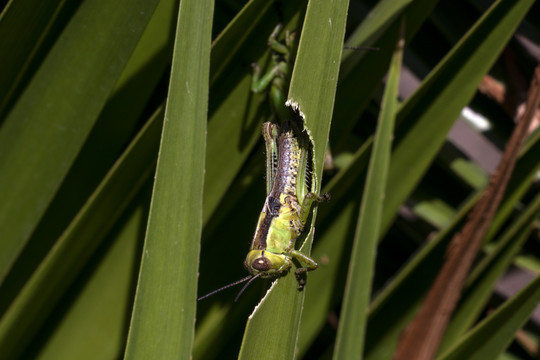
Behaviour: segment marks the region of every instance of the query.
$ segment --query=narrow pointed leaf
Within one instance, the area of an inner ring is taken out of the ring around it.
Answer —
[[[98,116],[137,43],[158,1],[127,1],[92,0],[83,2],[17,102],[5,120],[0,131],[0,174],[0,187],[3,197],[0,207],[0,226],[3,230],[3,240],[0,245],[0,279],[3,277],[31,234],[60,185]]]
[[[396,146],[393,153],[388,186],[389,192],[385,200],[385,214],[382,227],[387,230],[397,210],[414,188],[442,145],[448,132],[464,107],[470,100],[476,91],[478,84],[484,75],[491,67],[534,1],[530,0],[499,0],[487,11],[423,82],[421,86],[407,101],[399,111],[398,120],[401,124],[396,131]]]
[[[87,260],[99,245],[108,231],[152,172],[154,167],[158,136],[160,130],[162,111],[158,111],[155,115],[115,165],[85,205],[23,288],[0,322],[0,351],[7,357],[14,358],[23,351],[45,320]],[[38,305],[35,299],[39,299]]]
[[[51,336],[35,358],[39,360],[72,360],[117,359],[121,354],[125,346],[126,329],[125,325],[128,320],[134,291],[132,285],[136,267],[140,257],[140,243],[144,234],[141,230],[146,223],[147,208],[149,203],[151,184],[147,181],[134,205],[127,211],[128,215],[120,223],[120,230],[111,232],[114,236],[108,236],[112,243],[104,256],[94,270],[91,278],[84,284],[84,288],[78,293],[76,298],[66,311],[59,323],[51,322],[54,329]]]
[[[508,228],[496,243],[497,247],[493,252],[486,256],[470,275],[467,281],[468,282],[458,308],[455,312],[445,334],[439,353],[443,352],[450,346],[456,342],[459,338],[474,322],[478,317],[491,295],[497,281],[504,273],[508,268],[512,261],[527,239],[530,233],[531,225],[539,215],[540,207],[540,195],[537,196],[524,211],[522,215]]]
[[[343,42],[348,1],[344,0],[330,2],[323,0],[311,0],[308,5],[292,78],[288,98],[298,105],[306,118],[305,125],[313,140],[315,163],[315,174],[319,180],[321,176],[324,154],[327,143]],[[290,274],[284,278],[279,279],[251,315],[244,336],[239,358],[248,359],[255,357],[269,359],[277,357],[287,359],[294,358],[304,293],[296,290],[296,279]],[[306,244],[303,250],[308,252],[312,244]],[[320,180],[316,185],[316,190],[320,189]],[[319,62],[312,62],[313,58],[319,58]],[[312,239],[313,231],[306,238]],[[283,325],[285,320],[287,324],[285,329]]]
[[[478,200],[482,189],[468,200],[463,205],[450,224],[416,254],[390,283],[377,295],[372,304],[368,329],[368,359],[384,359],[391,355],[396,344],[399,334],[407,323],[412,319],[425,293],[431,284],[443,261],[445,250],[450,240],[452,233],[456,231],[463,222],[466,215]],[[498,228],[498,223],[504,223],[508,217],[511,209],[516,205],[517,200],[523,196],[530,185],[532,176],[540,165],[540,160],[536,154],[540,149],[540,141],[527,150],[518,161],[508,187],[499,212],[495,218],[498,222],[493,225]]]
[[[381,111],[376,132],[358,221],[358,225],[354,239],[348,275],[334,354],[334,359],[352,358],[363,352],[366,322],[371,294],[371,285],[374,269],[376,248],[380,234],[380,228],[382,212],[382,205],[386,188],[387,177],[390,159],[391,144],[395,118],[398,105],[398,89],[404,43],[403,32],[401,33],[391,64],[381,106]]]
[[[205,160],[209,70],[213,8],[213,0],[187,0],[181,2],[178,19],[169,92],[153,194],[137,290],[125,358],[130,359],[188,359],[191,355],[194,333],[200,241],[202,226],[202,198]]]
[[[436,359],[440,360],[496,359],[510,343],[514,337],[516,332],[520,329],[527,320],[540,301],[540,275],[518,293],[467,334],[463,340],[453,348],[449,349],[446,353]]]
[[[204,202],[204,216],[203,221],[205,225],[213,214],[220,216],[221,212],[216,212],[227,191],[260,137],[260,125],[268,114],[269,106],[260,102],[265,98],[251,93],[252,68],[246,65],[254,62],[261,63],[268,54],[267,38],[278,22],[281,22],[289,28],[295,29],[301,26],[299,14],[301,6],[304,2],[284,2],[282,18],[274,6],[266,7],[263,1],[251,0],[216,40],[213,44],[211,74],[211,91],[213,95],[209,100],[208,150]],[[255,28],[246,38],[246,24]],[[256,25],[253,18],[258,19],[264,15]],[[227,154],[227,161],[222,160],[223,154]]]

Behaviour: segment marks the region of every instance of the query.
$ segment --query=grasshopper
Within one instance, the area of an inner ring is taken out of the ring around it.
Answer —
[[[269,88],[270,103],[274,114],[274,121],[263,123],[262,132],[266,148],[266,198],[258,222],[250,249],[243,264],[251,275],[234,283],[228,285],[198,299],[199,300],[234,285],[248,281],[239,293],[237,298],[255,278],[270,278],[282,276],[288,273],[295,260],[303,265],[294,271],[299,284],[298,288],[302,289],[305,283],[304,274],[308,271],[314,270],[319,266],[312,258],[295,249],[296,240],[302,235],[314,204],[330,199],[328,194],[320,196],[315,193],[315,182],[313,178],[313,153],[312,144],[303,126],[303,120],[299,113],[285,106],[285,92],[289,79],[289,50],[293,36],[287,33],[285,46],[276,39],[281,29],[279,24],[269,37],[269,45],[272,50],[274,66],[266,75],[260,77],[260,70],[255,63],[252,87],[252,91],[261,92]]]
[[[305,265],[296,269],[295,273],[299,283],[299,288],[303,288],[304,282],[301,276],[308,271],[315,270],[318,265],[313,259],[295,249],[295,242],[303,232],[312,208],[313,204],[321,201],[328,200],[329,195],[318,196],[311,187],[315,185],[312,176],[312,152],[310,140],[304,132],[300,131],[295,119],[282,120],[280,126],[269,122],[263,124],[263,136],[266,142],[267,152],[267,174],[274,174],[271,178],[267,179],[267,196],[260,216],[251,247],[244,264],[253,277],[277,277],[286,274],[292,266],[294,259]]]

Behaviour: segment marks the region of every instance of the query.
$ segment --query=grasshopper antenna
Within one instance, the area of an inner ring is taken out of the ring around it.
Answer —
[[[344,46],[343,49],[350,50],[361,50],[374,51],[378,51],[379,49],[380,48],[373,47],[355,46]]]
[[[197,301],[199,301],[215,294],[221,291],[239,284],[248,281],[248,282],[241,291],[240,294],[250,282],[258,276],[254,276],[250,275],[246,277],[237,281],[224,286],[205,295],[198,298]],[[238,297],[235,299],[235,303]]]
[[[234,301],[236,303],[240,296],[251,283],[257,278],[262,275],[262,273],[258,273],[258,274],[254,276],[245,284],[237,295]]]

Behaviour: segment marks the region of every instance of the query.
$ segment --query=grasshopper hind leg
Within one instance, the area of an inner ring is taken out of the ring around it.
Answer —
[[[265,142],[266,152],[266,180],[267,186],[266,193],[268,197],[272,189],[275,178],[277,172],[278,160],[278,150],[277,139],[279,132],[279,127],[271,122],[265,122],[262,126],[262,134]]]

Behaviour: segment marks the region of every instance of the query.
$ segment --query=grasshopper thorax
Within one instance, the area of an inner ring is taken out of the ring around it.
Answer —
[[[286,256],[282,254],[278,254],[265,250],[251,250],[247,256],[244,264],[247,270],[254,276],[259,276],[264,278],[269,277],[273,277],[282,275],[285,272],[291,267],[291,260]]]

